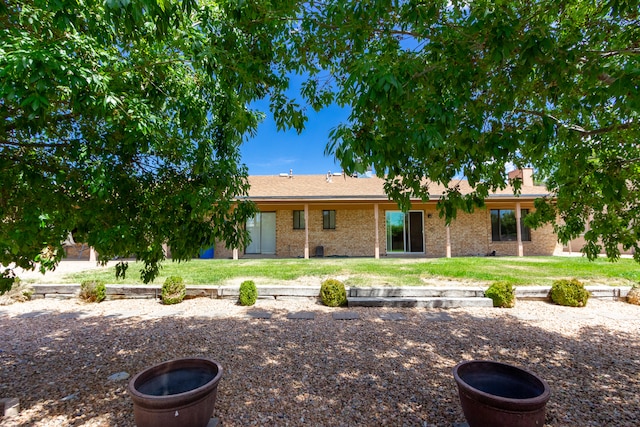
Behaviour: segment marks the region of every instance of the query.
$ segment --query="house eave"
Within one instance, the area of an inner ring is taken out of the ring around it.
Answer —
[[[255,202],[306,202],[317,202],[321,201],[332,202],[370,202],[375,203],[394,202],[386,196],[377,195],[373,196],[369,196],[247,196],[238,199],[243,200],[249,200]],[[520,200],[530,200],[552,196],[547,193],[545,194],[542,193],[538,194],[522,194],[518,196],[511,194],[499,194],[489,195],[486,200],[505,200],[509,199]],[[427,202],[435,202],[440,200],[440,196],[430,196]],[[423,202],[417,198],[412,198],[410,202],[417,203]]]

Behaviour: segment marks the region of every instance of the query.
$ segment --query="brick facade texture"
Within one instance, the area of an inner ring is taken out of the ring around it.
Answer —
[[[309,205],[309,255],[313,258],[319,245],[323,247],[324,256],[374,257],[375,251],[375,220],[373,204],[356,207],[342,208],[336,206],[336,229],[324,230],[322,208]],[[459,213],[450,226],[451,256],[484,256],[495,250],[497,256],[518,256],[518,242],[492,242],[490,208],[479,209],[472,213]],[[276,211],[276,257],[287,258],[304,257],[305,229],[293,229],[293,209],[280,209]],[[424,257],[446,257],[446,226],[433,205],[425,204],[414,204],[411,211],[422,211],[424,220]],[[523,252],[525,256],[534,255],[553,255],[562,250],[550,224],[539,229],[531,230],[531,241],[523,241]],[[386,209],[380,206],[378,223],[380,256],[386,256],[386,235],[385,212],[397,209]],[[232,250],[219,243],[215,248],[215,258],[232,258]],[[515,209],[515,205],[507,207],[501,204],[500,209]],[[239,258],[244,256],[244,250],[238,249]],[[522,206],[523,209],[532,207]]]

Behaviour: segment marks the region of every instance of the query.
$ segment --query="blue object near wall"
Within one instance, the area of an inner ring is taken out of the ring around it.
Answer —
[[[214,247],[212,247],[202,250],[201,251],[200,249],[199,258],[204,259],[213,259],[214,257]]]

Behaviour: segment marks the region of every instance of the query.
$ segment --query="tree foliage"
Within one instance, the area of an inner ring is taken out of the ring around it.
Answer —
[[[530,226],[551,222],[564,243],[586,230],[586,254],[594,258],[602,245],[613,260],[619,256],[618,244],[635,250],[639,261],[640,204],[639,89],[640,30],[637,0],[583,1],[521,0],[479,1],[361,0],[286,1],[132,0],[0,0],[0,263],[53,269],[63,253],[61,243],[70,235],[97,248],[101,261],[132,254],[147,264],[142,276],[146,282],[158,274],[158,264],[164,257],[161,244],[170,244],[174,260],[186,260],[217,239],[237,248],[247,242],[247,234],[239,226],[255,209],[243,198],[247,193],[246,169],[241,162],[238,148],[245,136],[254,133],[261,114],[246,107],[253,101],[268,97],[278,128],[304,128],[306,107],[319,109],[333,102],[351,109],[349,120],[331,131],[327,152],[336,156],[347,173],[363,172],[370,164],[386,181],[386,192],[405,209],[413,197],[429,198],[428,181],[450,185],[439,201],[440,213],[450,222],[459,208],[468,211],[482,205],[488,193],[509,184],[504,165],[534,166],[537,180],[546,183],[554,196],[536,201],[536,211],[526,218]],[[306,75],[297,101],[289,96],[289,79],[294,75]],[[476,190],[463,196],[454,182],[462,173]]]
[[[333,130],[327,151],[338,158],[347,172],[362,172],[370,164],[386,181],[386,192],[406,209],[411,197],[428,198],[428,181],[451,185],[438,205],[447,220],[453,219],[457,209],[470,210],[483,205],[486,195],[509,184],[504,165],[535,167],[537,181],[545,182],[554,196],[536,201],[537,212],[526,220],[533,226],[551,221],[563,243],[585,231],[588,222],[586,254],[595,258],[603,245],[611,259],[619,257],[619,246],[634,248],[639,261],[640,219],[640,127],[637,116],[640,110],[640,29],[638,0],[613,0],[606,2],[572,0],[560,2],[548,0],[460,1],[332,0],[312,3],[304,12],[298,50],[315,70],[325,69],[335,90],[335,101],[351,107],[350,120]],[[454,181],[462,173],[476,189],[473,194],[461,195]]]
[[[259,23],[252,19],[258,15],[290,16],[290,5],[283,1],[276,12],[268,2],[253,5],[236,2],[181,1],[1,0],[0,5],[0,231],[0,264],[33,269],[39,264],[43,271],[54,267],[64,254],[62,244],[72,232],[73,239],[96,247],[101,263],[118,256],[134,256],[146,264],[141,277],[148,282],[158,275],[159,262],[165,258],[161,244],[169,244],[174,260],[188,260],[216,240],[238,248],[247,242],[247,233],[239,226],[255,211],[251,202],[236,200],[248,194],[247,169],[240,161],[239,146],[246,135],[254,133],[261,114],[246,107],[253,100],[270,95],[285,107],[289,101],[282,93],[288,84],[274,65],[278,47],[272,43],[285,26],[277,20]],[[281,125],[302,127],[301,116],[292,108],[287,115],[278,115]]]

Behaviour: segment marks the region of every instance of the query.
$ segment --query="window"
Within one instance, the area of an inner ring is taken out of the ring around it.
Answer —
[[[294,210],[293,213],[293,229],[305,229],[305,218],[304,211],[302,210]]]
[[[492,241],[517,241],[516,214],[515,210],[498,210],[492,209],[491,211]],[[531,232],[529,228],[524,225],[524,219],[528,213],[528,209],[521,209],[521,237],[522,241],[531,241]]]
[[[335,229],[336,227],[336,214],[335,210],[323,210],[323,229]]]

